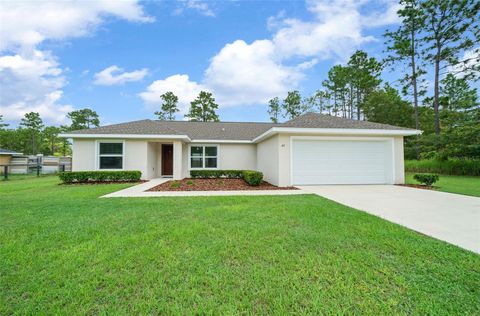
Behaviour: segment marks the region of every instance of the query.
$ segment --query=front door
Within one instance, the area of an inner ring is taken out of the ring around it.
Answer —
[[[162,176],[172,176],[173,174],[173,145],[171,144],[162,144]]]

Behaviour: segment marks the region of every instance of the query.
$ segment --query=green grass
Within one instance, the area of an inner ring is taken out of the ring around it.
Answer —
[[[440,180],[433,185],[440,191],[460,194],[480,197],[480,177],[468,176],[458,176],[440,175]],[[405,181],[409,184],[419,184],[413,177],[414,173],[406,173]]]
[[[0,182],[0,314],[111,314],[115,315],[150,314],[363,314],[371,315],[400,314],[419,315],[480,314],[480,256],[314,195],[287,196],[159,198],[127,198],[97,199],[101,195],[129,186],[128,184],[60,186],[54,177]]]

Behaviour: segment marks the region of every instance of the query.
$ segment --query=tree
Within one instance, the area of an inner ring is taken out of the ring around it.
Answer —
[[[90,109],[87,108],[79,110],[70,112],[66,116],[71,119],[72,123],[71,126],[71,130],[76,130],[87,129],[93,127],[98,127],[100,124],[99,117],[97,113]]]
[[[153,114],[157,115],[159,120],[174,120],[175,118],[175,113],[179,111],[178,107],[177,106],[178,102],[178,98],[174,93],[169,91],[161,95],[160,97],[162,100],[161,111],[157,111]]]
[[[329,102],[330,100],[330,96],[328,92],[326,91],[320,90],[316,90],[314,94],[312,96],[305,98],[303,102],[306,109],[316,112],[321,113],[327,112],[330,113],[330,106]]]
[[[333,98],[333,105],[332,109],[335,116],[340,116],[345,118],[352,112],[348,110],[347,100],[349,100],[350,88],[349,90],[348,85],[350,78],[349,68],[341,65],[335,65],[329,70],[328,75],[328,79],[322,83],[329,93]]]
[[[287,97],[283,100],[282,107],[285,112],[284,117],[291,119],[293,119],[297,117],[304,112],[304,110],[302,104],[302,99],[300,94],[299,91],[295,90],[294,91],[290,91],[287,93]]]
[[[41,132],[43,128],[43,122],[38,112],[30,112],[25,114],[24,118],[21,119],[20,126],[24,128],[28,134],[31,141],[31,148],[26,150],[27,153],[36,154],[38,153],[38,144]]]
[[[361,120],[361,109],[363,101],[368,95],[378,87],[381,82],[380,76],[383,68],[382,64],[373,57],[368,57],[367,53],[358,49],[350,58],[348,63],[348,67],[350,90],[350,118],[353,118],[354,106],[356,109],[356,116],[357,120]]]
[[[431,0],[422,2],[420,7],[425,18],[425,22],[422,31],[424,34],[422,40],[424,44],[423,52],[427,61],[433,63],[434,67],[434,91],[433,102],[435,133],[438,137],[441,131],[439,110],[440,106],[440,89],[441,71],[446,68],[458,65],[462,63],[459,59],[459,54],[473,48],[480,40],[480,2],[477,0]]]
[[[281,114],[281,108],[280,101],[278,97],[272,98],[274,99],[269,100],[269,108],[268,113],[270,116],[271,121],[274,123],[278,123],[278,120]]]
[[[184,115],[191,121],[200,121],[207,122],[209,121],[218,122],[219,118],[215,111],[218,109],[218,104],[215,103],[215,99],[211,92],[201,91],[198,96],[195,100],[191,102],[191,106],[188,114]]]
[[[422,76],[426,73],[421,62],[420,47],[420,33],[424,25],[424,17],[423,12],[420,8],[419,0],[400,0],[400,4],[404,7],[397,12],[402,21],[400,26],[395,31],[387,31],[384,35],[387,40],[387,52],[390,53],[386,60],[386,64],[392,65],[405,64],[408,69],[400,80],[402,87],[402,93],[405,95],[411,95],[413,99],[415,127],[418,131],[420,129],[419,110],[418,111],[419,101],[419,97],[425,94],[425,89],[419,89],[419,82]],[[417,143],[416,150],[416,158],[420,159],[420,149]]]
[[[0,114],[0,130],[2,130],[6,127],[10,125],[8,124],[3,122],[3,115]]]
[[[56,151],[58,143],[60,142],[60,138],[58,136],[62,130],[58,127],[54,126],[47,126],[43,131],[43,136],[45,143],[46,150],[45,151],[47,154],[54,155]]]
[[[61,141],[61,148],[62,156],[66,156],[71,153],[70,143],[68,139],[66,138],[62,138]],[[70,127],[65,125],[61,125],[60,127],[60,131],[63,133],[65,133],[71,131]]]
[[[382,89],[377,90],[369,94],[363,105],[364,115],[370,121],[387,124],[404,127],[414,127],[414,122],[413,113],[414,109],[408,102],[402,99],[397,90],[387,85]]]

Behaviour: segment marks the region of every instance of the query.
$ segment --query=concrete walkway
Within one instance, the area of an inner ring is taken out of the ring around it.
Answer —
[[[206,196],[228,196],[251,195],[286,195],[309,194],[301,190],[249,190],[227,191],[166,191],[146,192],[146,190],[171,180],[167,178],[157,178],[141,184],[118,191],[102,196],[102,198],[123,197],[164,197]]]
[[[389,185],[328,185],[324,186],[300,186],[303,191],[311,192],[343,204],[372,214],[430,236],[475,252],[480,254],[480,198],[428,190]]]

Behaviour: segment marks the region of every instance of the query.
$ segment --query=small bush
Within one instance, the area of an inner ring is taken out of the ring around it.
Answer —
[[[190,174],[192,178],[242,178],[242,170],[192,170],[191,169]]]
[[[191,180],[189,180],[185,183],[190,186],[193,185],[193,181]]]
[[[170,185],[171,188],[179,188],[181,184],[179,181],[173,181]]]
[[[67,184],[76,183],[101,182],[135,182],[140,180],[141,176],[141,171],[78,171],[76,172],[63,172],[59,173],[59,177],[62,182]]]
[[[242,174],[244,181],[248,184],[252,186],[257,186],[261,184],[263,180],[263,173],[258,171],[257,171],[245,170],[247,171],[243,171]]]
[[[433,159],[426,159],[422,160],[405,160],[405,169],[407,172],[422,173],[433,173],[449,175],[480,176],[480,160],[476,159],[449,159],[444,161]]]
[[[421,174],[415,174],[414,177],[415,180],[427,186],[431,186],[439,180],[439,175],[437,174],[432,174],[425,173]]]
[[[249,170],[191,170],[190,174],[192,178],[205,178],[209,179],[222,178],[241,179],[245,180],[248,184],[253,186],[257,186],[261,184],[263,179],[263,175],[261,172]]]

